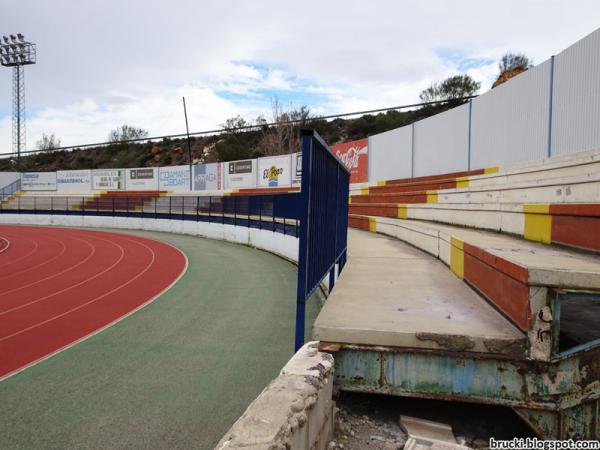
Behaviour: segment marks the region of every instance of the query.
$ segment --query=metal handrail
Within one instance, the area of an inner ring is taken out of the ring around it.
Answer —
[[[285,193],[283,194],[240,196],[191,196],[187,195],[158,197],[150,194],[133,196],[121,195],[108,195],[96,197],[86,196],[59,196],[55,195],[33,196],[21,196],[14,201],[10,201],[0,204],[0,213],[70,215],[129,217],[178,220],[200,221],[263,229],[298,236],[299,222],[299,193]]]

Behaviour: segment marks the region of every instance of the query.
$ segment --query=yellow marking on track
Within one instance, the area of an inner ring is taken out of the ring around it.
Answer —
[[[525,214],[524,229],[524,235],[525,239],[548,244],[551,243],[552,225],[552,217],[549,213],[549,204],[526,204],[522,206]]]
[[[456,237],[452,236],[450,244],[451,245],[450,264],[451,271],[458,277],[461,279],[464,279],[464,258],[463,241]]]

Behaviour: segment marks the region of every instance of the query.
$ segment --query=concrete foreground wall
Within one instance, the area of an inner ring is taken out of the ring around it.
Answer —
[[[271,231],[224,224],[189,221],[128,217],[110,217],[67,215],[35,214],[0,214],[0,223],[84,227],[133,229],[166,232],[191,235],[232,242],[247,245],[271,252],[295,262],[298,257],[298,238]]]
[[[290,359],[277,378],[272,381],[253,402],[217,445],[216,450],[232,450],[236,449],[253,450],[283,449],[298,450],[319,450],[326,449],[332,435],[334,421],[332,395],[334,368],[334,360],[330,354],[319,352],[317,348],[318,342],[308,342]]]

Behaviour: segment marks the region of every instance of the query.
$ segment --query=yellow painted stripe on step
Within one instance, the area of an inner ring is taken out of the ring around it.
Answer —
[[[407,210],[407,206],[404,204],[398,204],[397,207],[398,207],[397,216],[400,219],[406,219],[408,216]]]
[[[377,231],[377,227],[376,218],[372,217],[369,217],[369,231],[371,232],[375,232]]]
[[[524,235],[525,239],[548,244],[551,243],[552,225],[552,217],[549,213],[549,204],[526,204],[522,206],[525,214],[524,227]]]
[[[351,203],[352,205],[352,196],[349,196],[349,201],[348,199],[350,205]]]
[[[523,212],[525,213],[540,214],[549,214],[549,204],[541,203],[537,204],[524,204],[523,207]]]
[[[427,193],[427,203],[438,203],[438,191],[436,190],[428,190]]]
[[[450,256],[450,266],[451,270],[455,275],[461,279],[465,278],[464,277],[464,260],[463,241],[457,237],[451,236],[450,248],[451,253]]]
[[[384,186],[386,185],[386,181],[378,181],[377,184],[377,186]]]
[[[361,195],[369,195],[369,189],[368,187],[366,188],[361,188]]]
[[[490,174],[497,173],[499,172],[499,168],[500,167],[497,166],[493,167],[485,168],[484,171],[485,174]]]
[[[460,177],[456,178],[456,187],[459,188],[464,188],[469,187],[469,177],[467,176],[463,176],[465,177]]]

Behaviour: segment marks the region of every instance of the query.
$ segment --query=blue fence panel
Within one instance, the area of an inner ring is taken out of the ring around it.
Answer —
[[[299,194],[287,194],[216,196],[173,196],[161,197],[120,195],[112,197],[70,196],[18,197],[6,204],[0,203],[0,213],[74,215],[130,217],[212,222],[269,230],[298,237]],[[20,189],[20,179],[12,185],[0,190],[0,199],[7,200]]]
[[[347,245],[348,201],[350,172],[317,133],[311,130],[305,130],[302,139],[302,181],[299,199],[300,203],[300,234],[299,249],[295,348],[297,352],[304,342],[305,308],[306,301],[328,274],[330,292],[334,285],[336,264],[340,273],[346,261]]]

